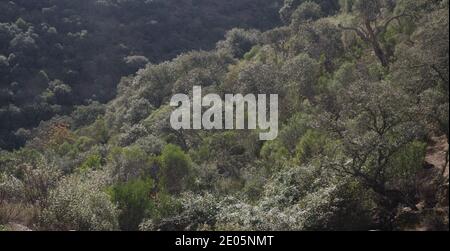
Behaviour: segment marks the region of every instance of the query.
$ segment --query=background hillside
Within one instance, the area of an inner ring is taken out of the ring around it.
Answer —
[[[227,1],[205,0],[157,0],[153,1],[135,0],[120,1],[114,0],[82,0],[78,1],[66,0],[34,0],[0,1],[0,121],[0,148],[9,149],[19,147],[24,143],[22,135],[15,134],[18,129],[35,127],[42,120],[47,120],[57,114],[68,114],[75,105],[87,104],[90,100],[104,103],[114,97],[117,84],[122,76],[132,74],[149,62],[156,63],[173,58],[181,53],[195,49],[212,49],[217,41],[222,38],[227,30],[237,27],[265,30],[276,26],[279,22],[278,11],[281,1],[265,0],[237,0]]]
[[[228,20],[242,27],[242,20],[264,20],[264,23],[248,21],[254,29],[230,29],[214,48],[198,44],[198,37],[188,32],[187,41],[194,48],[213,48],[182,53],[170,60],[159,62],[148,53],[150,63],[134,74],[128,74],[140,67],[132,68],[118,83],[115,97],[106,103],[92,102],[78,106],[68,115],[52,117],[35,128],[17,132],[27,142],[21,149],[0,152],[0,225],[7,229],[19,224],[34,230],[427,230],[449,230],[448,215],[449,61],[449,0],[286,0],[279,7],[280,24],[262,4],[238,4],[240,11]],[[172,130],[169,121],[172,108],[167,104],[174,93],[191,93],[192,85],[201,85],[204,93],[274,93],[280,96],[280,132],[276,141],[259,141],[258,131],[206,131]],[[119,60],[128,55],[148,55],[135,43],[152,47],[150,42],[139,42],[140,34],[131,23],[124,24],[123,31],[131,36],[108,37],[105,33],[88,32],[114,43],[120,41],[136,51],[120,54]],[[67,86],[54,81],[45,93],[66,102]],[[225,1],[193,1],[185,2],[198,8]],[[1,126],[18,119],[4,111]],[[98,56],[94,48],[102,48],[87,44],[83,54]],[[102,0],[102,10],[115,10],[126,16],[120,6],[107,7]],[[170,50],[157,58],[162,59],[178,54],[179,50]],[[209,18],[227,17],[222,8]],[[181,8],[178,15],[190,15],[189,8]],[[198,23],[201,30],[212,22]],[[161,40],[163,47],[175,39]],[[116,2],[133,6],[134,2]],[[91,19],[79,17],[82,23]],[[129,60],[145,61],[140,57]]]

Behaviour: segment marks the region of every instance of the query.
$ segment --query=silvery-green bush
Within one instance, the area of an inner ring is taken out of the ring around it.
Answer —
[[[47,230],[67,230],[94,231],[118,230],[118,211],[116,207],[111,201],[108,195],[102,189],[102,179],[94,176],[94,178],[88,178],[82,175],[75,175],[64,178],[54,190],[50,193],[48,206],[43,212],[40,219],[42,227]]]

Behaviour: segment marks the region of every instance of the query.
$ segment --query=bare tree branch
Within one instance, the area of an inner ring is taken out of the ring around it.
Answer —
[[[414,16],[404,13],[401,14],[396,16],[394,16],[390,18],[381,26],[376,28],[376,33],[374,34],[378,35],[385,32],[390,24],[394,21],[399,19],[403,17],[410,17],[414,18]]]
[[[353,31],[362,39],[367,42],[370,40],[368,38],[364,31],[361,30],[357,28],[351,27],[347,27],[340,24],[339,23],[338,27],[343,30],[352,31]]]

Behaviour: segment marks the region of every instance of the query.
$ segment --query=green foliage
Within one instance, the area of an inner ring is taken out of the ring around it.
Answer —
[[[287,46],[289,53],[292,58],[300,54],[308,54],[313,59],[322,63],[326,71],[333,71],[335,67],[335,62],[334,61],[342,56],[344,51],[343,49],[344,45],[342,39],[342,32],[330,19],[320,19],[314,22],[309,22],[305,24],[300,24],[297,26],[292,25],[292,29],[296,32],[289,39]]]
[[[370,213],[368,205],[366,204],[367,196],[361,188],[352,184],[337,184],[339,185],[321,189],[314,193],[308,194],[299,204],[301,209],[305,210],[302,218],[300,222],[301,229],[318,231],[323,230],[345,231],[352,230],[367,230],[370,223]]]
[[[348,13],[352,11],[354,2],[356,1],[354,0],[339,0],[339,3],[341,7],[341,11],[345,12],[343,13]]]
[[[257,46],[259,45],[255,46],[248,52],[244,55],[244,59],[246,60],[250,60],[254,58],[259,54],[261,50],[261,46]]]
[[[424,160],[427,146],[425,142],[415,141],[406,146],[394,155],[390,163],[395,169],[393,175],[400,179],[410,177],[414,175],[418,171],[422,168],[422,164]]]
[[[272,64],[266,64],[258,62],[250,62],[239,66],[238,72],[239,70],[236,82],[234,84],[237,88],[239,92],[243,94],[254,93],[277,93],[282,94],[282,90],[280,90],[280,81],[279,70],[277,66]]]
[[[248,134],[235,131],[227,131],[214,134],[204,139],[202,144],[196,152],[192,153],[193,158],[196,163],[209,163],[214,164],[217,166],[219,173],[228,178],[229,177],[238,178],[240,170],[253,160],[252,159],[260,152],[259,144],[256,144],[257,138],[257,134],[248,135]],[[224,179],[224,183],[229,183],[228,179]],[[232,184],[229,184],[233,187],[237,187]],[[235,181],[231,181],[231,183],[236,183]],[[243,134],[246,134],[245,138]]]
[[[321,7],[321,8],[327,15],[335,13],[339,8],[339,4],[337,1],[333,0],[284,0],[284,5],[281,9],[280,12],[280,16],[282,20],[285,24],[289,24],[291,20],[293,14],[299,7],[300,6],[306,3],[303,8],[304,8],[312,3],[317,4]]]
[[[448,111],[448,1],[376,0],[285,0],[280,13],[285,25],[268,31],[252,29],[275,25],[272,9],[281,7],[269,0],[221,1],[180,1],[172,0],[84,1],[82,5],[68,0],[57,1],[48,7],[49,1],[27,2],[15,0],[0,3],[0,147],[9,149],[27,143],[20,151],[0,151],[0,226],[12,222],[21,222],[33,229],[52,230],[298,230],[442,229],[448,221],[446,187],[435,168],[423,169],[425,159],[438,163],[446,161],[439,149],[445,149],[449,134]],[[173,109],[168,103],[174,93],[190,94],[194,85],[202,85],[204,93],[279,94],[279,137],[273,141],[263,142],[258,139],[258,130],[173,130],[169,119]],[[225,33],[225,38],[210,51],[181,52],[195,48],[209,49]],[[88,7],[98,14],[88,20],[83,7]],[[122,75],[117,91],[113,88]]]
[[[172,208],[171,214],[165,215],[165,219],[148,219],[142,222],[140,226],[140,230],[145,231],[188,231],[207,230],[209,226],[213,225],[218,209],[218,204],[216,198],[211,194],[206,194],[202,196],[190,193],[181,194],[181,198],[177,202],[172,201],[171,204],[176,206]]]
[[[81,172],[85,172],[89,170],[95,170],[100,168],[102,164],[102,157],[98,154],[92,154],[86,159],[80,167],[79,169]]]
[[[226,34],[224,41],[219,42],[217,46],[218,50],[221,50],[232,55],[233,57],[237,58],[241,58],[248,52],[252,49],[252,47],[258,44],[260,39],[260,32],[253,30],[248,31],[241,29],[233,29]]]
[[[278,141],[271,141],[265,143],[261,150],[260,156],[265,159],[270,160],[281,160],[289,155],[289,150]]]
[[[95,120],[95,122],[86,127],[82,128],[79,133],[80,135],[91,138],[92,139],[97,143],[106,143],[109,139],[109,132],[105,119],[102,117],[100,117]]]
[[[106,111],[105,106],[95,101],[90,104],[86,106],[77,106],[71,116],[72,117],[74,121],[73,123],[73,127],[78,128],[82,126],[86,126],[93,123],[100,116],[104,115],[105,111]]]
[[[130,147],[124,148],[116,147],[111,149],[107,162],[107,166],[111,171],[113,177],[117,180],[121,182],[125,182],[131,180],[137,179],[145,176],[151,173],[154,162],[154,158],[150,156],[145,152],[141,149],[136,147]]]
[[[113,202],[117,204],[120,210],[119,221],[120,229],[129,231],[138,230],[138,227],[144,218],[152,214],[155,209],[155,184],[153,180],[149,178],[142,180],[134,180],[121,184],[116,185],[109,189],[109,193]]]
[[[304,22],[310,21],[314,21],[322,17],[323,16],[321,8],[321,6],[316,3],[312,2],[304,2],[296,9],[292,15],[292,22],[294,26],[298,26],[300,24]]]
[[[315,93],[315,87],[317,84],[320,72],[320,67],[318,62],[306,54],[301,54],[286,62],[283,68],[283,72],[288,76],[287,83],[295,97],[299,97],[312,98]]]
[[[0,176],[0,202],[4,203],[8,202],[6,201],[13,202],[20,201],[24,197],[23,193],[24,189],[24,185],[22,181],[11,175],[8,175],[4,173],[3,172]]]
[[[415,141],[398,150],[390,160],[389,165],[390,167],[386,176],[390,177],[390,186],[402,191],[403,195],[407,199],[413,200],[416,193],[418,178],[418,173],[423,167],[427,146],[425,142]]]
[[[327,137],[319,132],[311,130],[308,130],[304,136],[300,140],[296,147],[296,157],[301,164],[305,164],[313,158],[316,157],[321,156],[324,152],[328,142]]]
[[[282,145],[288,149],[290,153],[293,153],[299,140],[307,131],[307,130],[311,128],[310,124],[311,120],[310,116],[306,113],[297,113],[294,115],[292,115],[290,119],[286,122],[286,125],[281,128],[278,139],[281,141]]]
[[[356,0],[354,4],[353,5],[353,10],[358,12],[364,19],[373,20],[375,20],[380,13],[382,5],[382,1],[380,0]]]
[[[83,176],[73,176],[64,178],[54,190],[50,193],[48,205],[42,213],[40,220],[41,228],[53,230],[62,230],[66,231],[70,230],[89,231],[109,231],[118,229],[118,211],[115,205],[112,204],[108,195],[101,190],[102,182],[94,175],[89,179]]]
[[[189,157],[184,153],[180,147],[170,144],[165,146],[162,152],[161,157],[161,165],[160,176],[161,184],[164,190],[172,194],[176,194],[182,191],[185,187],[189,186],[190,181],[191,169],[191,161]]]
[[[367,229],[367,225],[370,220],[368,196],[358,184],[334,181],[335,185],[330,185],[330,181],[324,178],[324,173],[313,166],[305,166],[303,167],[287,167],[278,172],[273,178],[266,181],[263,197],[256,203],[250,204],[237,197],[229,197],[219,202],[220,211],[215,215],[216,225],[216,230],[270,230],[274,231],[285,230],[342,230],[357,229],[362,230]]]

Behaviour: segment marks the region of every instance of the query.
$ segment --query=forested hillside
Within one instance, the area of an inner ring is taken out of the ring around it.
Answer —
[[[183,24],[182,34],[177,22],[161,21],[169,16],[163,7],[143,8],[136,4],[148,1],[97,1],[100,17],[116,10],[118,22],[104,21],[113,28],[92,29],[85,34],[82,29],[54,27],[58,34],[73,32],[75,39],[96,36],[116,45],[111,47],[95,44],[73,43],[85,48],[80,56],[79,49],[67,49],[70,53],[36,57],[44,66],[55,65],[45,79],[52,80],[43,95],[55,102],[74,102],[69,97],[81,97],[81,93],[69,94],[70,87],[55,79],[67,80],[57,75],[68,69],[75,70],[80,88],[100,96],[99,91],[115,93],[112,85],[86,81],[90,75],[82,70],[82,61],[93,67],[97,77],[114,72],[111,62],[131,55],[129,71],[116,71],[122,78],[117,87],[117,96],[107,103],[93,102],[78,106],[68,115],[54,117],[31,130],[20,130],[26,142],[25,148],[0,153],[0,228],[20,224],[34,230],[390,230],[448,230],[449,46],[449,0],[286,0],[279,6],[280,24],[269,14],[272,1],[239,1],[234,10],[230,1],[183,1],[191,7],[180,7],[174,16],[187,15],[192,23]],[[202,86],[204,93],[270,93],[279,95],[280,132],[276,141],[259,141],[257,130],[174,130],[168,122],[173,108],[168,104],[175,93],[192,93],[193,85]],[[2,20],[10,30],[16,28],[26,45],[31,32],[44,29],[28,22],[40,23],[24,16],[21,21]],[[164,40],[148,38],[147,23],[154,19],[165,24],[158,29],[171,30]],[[197,9],[215,4],[228,6],[226,11],[205,10],[205,17],[192,18],[190,8]],[[57,10],[57,14],[69,18],[73,25],[94,22],[87,16],[72,17],[73,12]],[[209,51],[208,46],[228,25],[244,26],[258,29],[232,29]],[[120,8],[153,13],[157,16],[134,21],[135,15],[130,16]],[[1,110],[1,127],[18,120],[12,113]],[[160,62],[188,48],[206,49],[183,53],[170,60]],[[16,88],[17,92],[33,91],[18,84],[6,88],[2,89]],[[92,1],[71,1],[76,9]],[[212,37],[204,40],[199,35],[205,28]],[[186,46],[170,46],[179,39],[186,40]],[[41,41],[50,47],[56,44],[50,37]],[[8,65],[10,56],[3,56],[0,65]],[[219,27],[217,33],[210,31],[210,24]],[[2,106],[12,102],[2,96]],[[157,1],[157,7],[173,1]],[[13,47],[1,45],[1,53]],[[91,86],[102,86],[102,90],[92,91]],[[17,69],[41,69],[22,66]],[[128,75],[145,64],[136,74]],[[8,97],[19,95],[11,90]],[[20,109],[9,104],[10,109]]]
[[[24,141],[23,130],[16,132],[21,128],[28,129],[37,125],[42,120],[49,120],[52,116],[70,113],[74,105],[86,104],[92,101],[106,102],[115,96],[116,87],[121,77],[134,73],[148,63],[156,63],[173,58],[183,52],[195,49],[213,49],[215,43],[223,37],[226,31],[234,27],[253,28],[264,30],[276,26],[279,22],[278,12],[280,0],[229,0],[225,1],[209,0],[156,0],[152,1],[136,0],[33,0],[17,0],[11,1],[1,0],[0,5],[0,121],[9,121],[0,124],[0,147],[9,149],[21,146]]]

